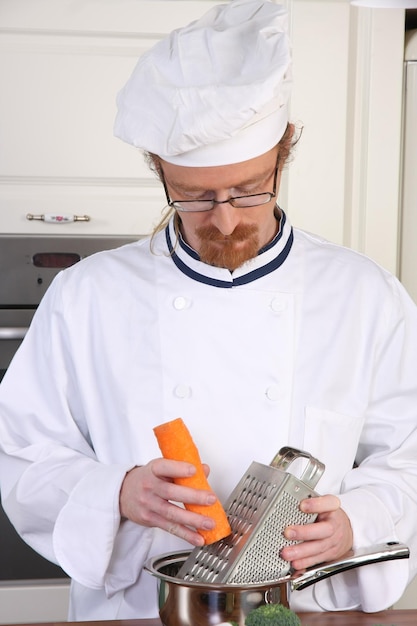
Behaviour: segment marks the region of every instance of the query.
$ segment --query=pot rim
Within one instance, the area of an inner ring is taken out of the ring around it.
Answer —
[[[289,582],[292,590],[300,590],[335,574],[365,565],[398,559],[409,559],[410,551],[406,545],[395,540],[361,549],[348,551],[341,559],[320,564],[302,571],[290,571],[286,576],[273,580],[256,583],[241,584],[229,583],[218,584],[214,583],[188,581],[164,574],[157,570],[157,565],[173,563],[181,559],[187,558],[191,550],[179,551],[152,557],[145,563],[145,568],[148,572],[162,580],[175,584],[192,588],[201,588],[211,591],[220,591],[269,589]]]
[[[166,582],[178,585],[184,587],[204,589],[208,591],[229,592],[245,590],[252,591],[269,589],[272,587],[279,586],[288,582],[293,578],[294,574],[290,573],[283,577],[260,583],[249,583],[245,584],[239,583],[217,583],[189,581],[163,573],[158,568],[168,565],[177,563],[179,561],[185,561],[190,554],[192,550],[182,550],[169,553],[160,554],[149,558],[144,565],[144,569],[154,576]]]

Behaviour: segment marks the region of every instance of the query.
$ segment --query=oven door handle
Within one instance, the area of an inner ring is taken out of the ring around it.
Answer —
[[[19,340],[24,338],[28,330],[28,327],[0,327],[0,340]]]

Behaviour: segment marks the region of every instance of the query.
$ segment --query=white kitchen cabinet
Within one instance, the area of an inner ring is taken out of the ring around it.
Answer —
[[[17,585],[0,584],[0,624],[30,624],[44,622],[65,622],[67,619],[69,599],[69,583],[62,581],[45,581],[38,584],[27,581]]]
[[[0,233],[141,234],[149,232],[160,217],[165,200],[161,187],[136,150],[112,137],[112,127],[116,110],[115,96],[128,77],[139,55],[168,31],[196,17],[219,2],[203,0],[0,0],[0,77],[2,88],[0,103]],[[377,10],[351,7],[348,0],[285,0],[289,12],[294,58],[294,88],[291,105],[292,119],[304,123],[303,135],[283,182],[280,201],[296,225],[368,254],[392,271],[397,271],[403,40],[404,36],[404,9]],[[90,214],[91,221],[55,225],[26,221],[26,214]]]
[[[166,200],[160,184],[144,163],[140,152],[113,137],[113,123],[116,111],[116,95],[130,74],[139,56],[172,28],[198,16],[216,2],[194,1],[88,0],[0,0],[0,83],[3,87],[0,108],[0,232],[34,234],[118,234],[127,235],[148,233],[159,220]],[[27,214],[89,215],[90,221],[52,224],[25,219]]]
[[[41,183],[30,181],[20,184],[17,191],[15,184],[4,183],[1,188],[1,201],[7,209],[0,216],[0,232],[27,234],[86,235],[142,235],[151,231],[153,225],[161,217],[165,203],[159,187],[146,180],[129,185],[129,181],[103,181],[99,183],[92,181],[74,182],[63,180],[59,182],[49,179]]]

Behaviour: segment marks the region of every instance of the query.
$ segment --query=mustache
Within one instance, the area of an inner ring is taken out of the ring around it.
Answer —
[[[257,233],[257,226],[254,224],[239,224],[230,235],[225,235],[220,232],[217,227],[213,225],[201,226],[196,229],[196,234],[203,240],[213,242],[243,242]]]

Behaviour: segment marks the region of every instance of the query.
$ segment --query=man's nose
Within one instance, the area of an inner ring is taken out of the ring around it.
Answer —
[[[223,203],[216,204],[212,210],[212,222],[223,235],[227,236],[232,234],[241,219],[241,209],[234,207],[229,202],[221,202]]]

